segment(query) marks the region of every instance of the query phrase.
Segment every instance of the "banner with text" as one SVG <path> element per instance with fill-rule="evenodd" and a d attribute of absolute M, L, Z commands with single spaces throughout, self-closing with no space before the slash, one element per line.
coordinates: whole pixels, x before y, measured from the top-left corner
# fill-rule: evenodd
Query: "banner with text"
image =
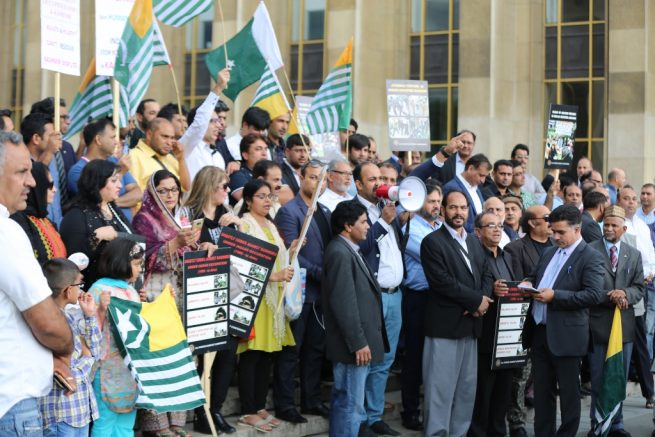
<path fill-rule="evenodd" d="M 135 0 L 96 0 L 95 4 L 96 54 L 96 74 L 104 76 L 113 76 L 114 72 L 114 66 L 119 44 L 125 25 L 133 6 Z"/>
<path fill-rule="evenodd" d="M 41 68 L 70 75 L 80 76 L 80 0 L 40 0 L 41 37 Z"/>
<path fill-rule="evenodd" d="M 228 319 L 229 312 L 230 260 L 231 248 L 219 248 L 208 258 L 208 251 L 185 252 L 183 274 L 184 300 L 183 319 L 189 345 L 193 354 L 198 354 L 220 350 L 227 347 L 229 334 Z"/>
<path fill-rule="evenodd" d="M 575 132 L 577 124 L 577 115 L 578 107 L 570 105 L 562 105 L 550 104 L 549 117 L 546 135 L 546 143 L 544 155 L 544 168 L 549 169 L 566 169 L 570 167 L 574 157 L 575 139 Z"/>
<path fill-rule="evenodd" d="M 529 298 L 523 297 L 523 293 L 518 287 L 519 281 L 506 281 L 509 290 L 507 295 L 500 297 L 495 297 L 497 304 L 497 316 L 494 346 L 492 360 L 492 370 L 514 368 L 526 366 L 527 358 L 527 350 L 523 349 L 522 342 L 523 327 L 528 314 L 528 310 L 530 303 Z"/>
<path fill-rule="evenodd" d="M 428 81 L 408 80 L 386 80 L 387 92 L 388 132 L 390 151 L 430 151 L 430 131 L 428 85 Z"/>
<path fill-rule="evenodd" d="M 221 232 L 218 247 L 228 247 L 232 249 L 230 260 L 232 264 L 237 270 L 245 285 L 243 291 L 231 300 L 229 308 L 229 333 L 238 337 L 247 338 L 253 326 L 256 314 L 264 294 L 279 248 L 274 245 L 233 229 L 225 227 Z"/>

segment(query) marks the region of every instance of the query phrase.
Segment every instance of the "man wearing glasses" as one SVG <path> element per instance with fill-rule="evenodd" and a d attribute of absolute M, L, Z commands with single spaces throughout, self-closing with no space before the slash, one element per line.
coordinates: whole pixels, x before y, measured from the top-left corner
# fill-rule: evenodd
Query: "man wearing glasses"
<path fill-rule="evenodd" d="M 325 191 L 319 198 L 319 202 L 328 208 L 332 212 L 340 202 L 353 199 L 347 191 L 352 181 L 352 172 L 349 164 L 344 160 L 333 160 L 328 164 L 327 175 L 327 187 Z"/>

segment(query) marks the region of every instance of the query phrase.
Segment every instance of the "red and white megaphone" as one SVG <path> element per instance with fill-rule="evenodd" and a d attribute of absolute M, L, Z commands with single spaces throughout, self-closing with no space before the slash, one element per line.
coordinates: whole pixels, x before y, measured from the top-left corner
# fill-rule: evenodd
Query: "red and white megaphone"
<path fill-rule="evenodd" d="M 401 207 L 407 211 L 411 212 L 418 211 L 423 205 L 425 201 L 427 191 L 425 185 L 422 180 L 416 177 L 410 176 L 405 178 L 397 186 L 381 185 L 376 191 L 376 197 L 383 199 L 388 199 L 394 201 L 398 201 Z"/>

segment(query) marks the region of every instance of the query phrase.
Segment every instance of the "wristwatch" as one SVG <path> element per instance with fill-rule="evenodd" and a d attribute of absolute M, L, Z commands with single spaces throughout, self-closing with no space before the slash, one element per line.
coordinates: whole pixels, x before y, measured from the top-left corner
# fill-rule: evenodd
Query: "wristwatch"
<path fill-rule="evenodd" d="M 448 158 L 450 157 L 450 153 L 449 155 L 445 150 L 446 146 L 442 146 L 439 150 L 443 156 L 444 155 L 447 159 Z"/>

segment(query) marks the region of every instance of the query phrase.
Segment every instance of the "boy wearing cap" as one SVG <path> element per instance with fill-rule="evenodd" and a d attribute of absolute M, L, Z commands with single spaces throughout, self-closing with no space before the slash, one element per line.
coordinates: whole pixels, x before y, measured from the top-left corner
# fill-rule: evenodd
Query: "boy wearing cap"
<path fill-rule="evenodd" d="M 84 285 L 82 281 L 83 277 L 77 264 L 65 258 L 53 258 L 44 264 L 43 271 L 52 292 L 52 296 L 56 304 L 65 315 L 73 333 L 74 341 L 74 349 L 71 359 L 71 378 L 76 389 L 72 394 L 59 383 L 55 384 L 48 395 L 40 399 L 40 406 L 44 424 L 44 437 L 61 435 L 72 436 L 88 436 L 90 421 L 98 418 L 98 408 L 92 386 L 91 370 L 100 352 L 101 333 L 96 318 L 96 304 L 91 296 L 81 291 Z M 79 303 L 80 308 L 72 307 L 65 309 L 67 305 L 75 305 Z"/>

